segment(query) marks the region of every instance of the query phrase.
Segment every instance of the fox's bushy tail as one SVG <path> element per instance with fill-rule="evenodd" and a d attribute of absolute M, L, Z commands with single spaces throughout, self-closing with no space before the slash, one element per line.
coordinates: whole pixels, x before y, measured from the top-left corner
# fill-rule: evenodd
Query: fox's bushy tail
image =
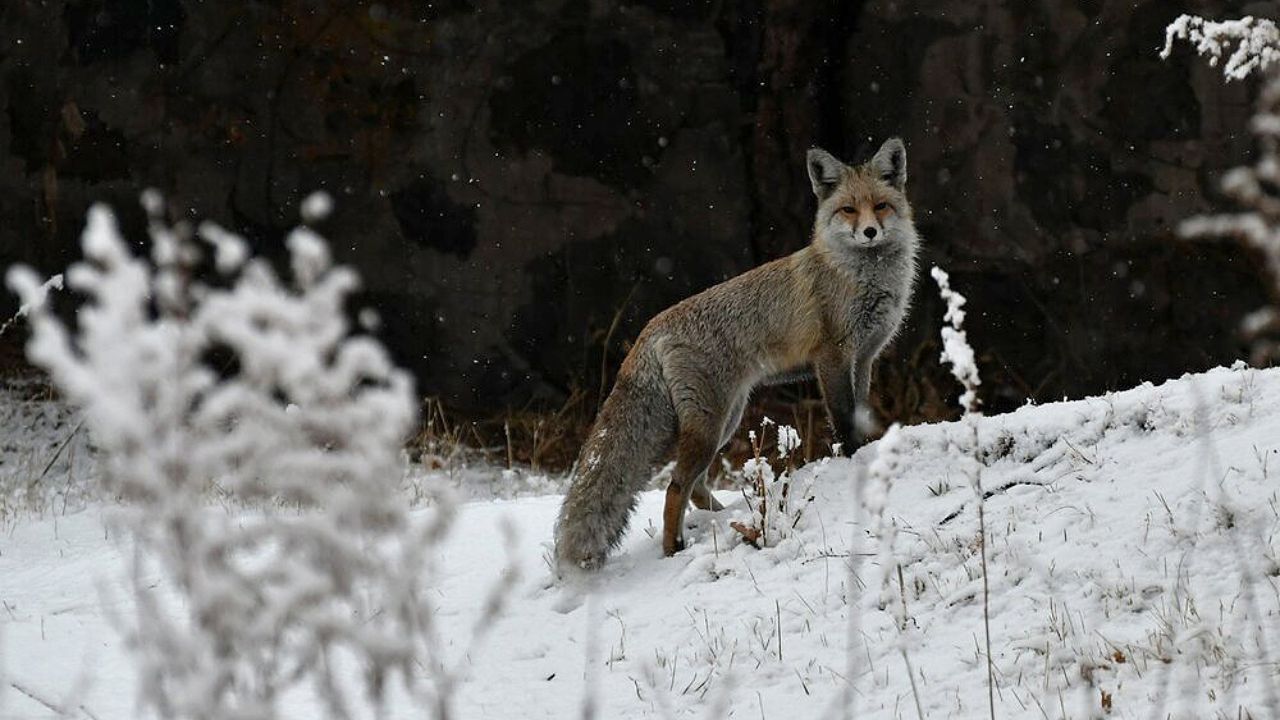
<path fill-rule="evenodd" d="M 657 357 L 640 349 L 626 362 L 580 453 L 572 481 L 558 518 L 555 534 L 557 560 L 561 565 L 592 569 L 598 567 L 622 539 L 636 503 L 636 496 L 649 483 L 651 469 L 670 449 L 675 437 L 675 414 Z"/>

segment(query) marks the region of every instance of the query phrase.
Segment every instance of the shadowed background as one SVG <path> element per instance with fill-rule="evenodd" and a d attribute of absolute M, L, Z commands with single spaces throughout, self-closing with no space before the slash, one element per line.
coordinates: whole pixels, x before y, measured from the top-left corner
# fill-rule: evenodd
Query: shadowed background
<path fill-rule="evenodd" d="M 307 192 L 325 188 L 336 198 L 336 213 L 320 228 L 365 278 L 365 301 L 381 313 L 383 338 L 428 394 L 462 416 L 491 417 L 519 408 L 590 414 L 630 343 L 648 318 L 674 301 L 807 243 L 813 206 L 802 155 L 814 143 L 847 160 L 863 160 L 887 135 L 901 135 L 908 147 L 909 189 L 925 244 L 923 265 L 941 264 L 970 301 L 967 327 L 981 365 L 985 409 L 998 412 L 1032 399 L 1076 397 L 1206 368 L 1244 355 L 1237 319 L 1266 300 L 1258 263 L 1233 246 L 1171 243 L 1177 220 L 1212 207 L 1219 174 L 1248 156 L 1251 85 L 1231 83 L 1181 47 L 1168 62 L 1158 58 L 1165 24 L 1185 10 L 1216 18 L 1260 11 L 1256 4 L 1101 0 L 1063 2 L 731 0 L 343 2 L 199 2 L 195 0 L 7 0 L 0 8 L 0 268 L 21 261 L 55 273 L 72 260 L 88 203 L 112 202 L 135 238 L 143 237 L 138 192 L 149 185 L 165 191 L 174 218 L 214 219 L 246 235 L 258 253 L 276 256 Z M 921 274 L 915 312 L 879 367 L 875 388 L 882 416 L 907 421 L 944 418 L 958 389 L 938 364 L 936 288 Z M 16 309 L 6 293 L 0 317 Z"/>

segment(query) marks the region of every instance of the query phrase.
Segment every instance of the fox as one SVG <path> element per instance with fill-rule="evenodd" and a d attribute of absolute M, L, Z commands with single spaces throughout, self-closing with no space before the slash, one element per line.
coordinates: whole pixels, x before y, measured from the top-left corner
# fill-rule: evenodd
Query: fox
<path fill-rule="evenodd" d="M 662 551 L 668 557 L 684 549 L 684 515 L 688 505 L 715 512 L 724 508 L 705 485 L 710 465 L 738 427 L 750 395 L 756 387 L 816 377 L 835 439 L 850 452 L 864 440 L 855 413 L 868 402 L 872 365 L 906 318 L 914 286 L 919 238 L 905 190 L 907 177 L 905 144 L 897 137 L 886 140 L 869 161 L 851 167 L 817 146 L 807 151 L 806 166 L 817 204 L 810 243 L 803 249 L 755 268 L 687 298 L 652 317 L 635 340 L 581 450 L 553 532 L 557 566 L 598 569 L 623 538 L 640 491 L 649 483 L 651 469 L 674 450 L 676 464 L 666 491 L 662 522 Z"/>

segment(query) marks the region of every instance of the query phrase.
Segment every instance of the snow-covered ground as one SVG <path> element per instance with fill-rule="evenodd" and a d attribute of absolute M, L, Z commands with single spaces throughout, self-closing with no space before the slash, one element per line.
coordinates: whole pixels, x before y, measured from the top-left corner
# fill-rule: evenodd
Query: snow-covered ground
<path fill-rule="evenodd" d="M 46 385 L 31 379 L 12 379 L 0 382 L 0 529 L 6 529 L 16 520 L 79 511 L 96 496 L 96 466 L 87 432 L 80 424 L 78 414 L 64 404 L 50 400 L 51 393 Z"/>
<path fill-rule="evenodd" d="M 742 498 L 720 491 L 728 511 L 690 513 L 689 550 L 665 560 L 651 531 L 660 523 L 661 496 L 645 493 L 622 548 L 588 587 L 555 582 L 545 559 L 558 495 L 466 501 L 439 556 L 445 573 L 435 593 L 454 664 L 468 669 L 454 704 L 457 718 L 580 718 L 583 702 L 593 701 L 599 718 L 674 717 L 817 718 L 831 710 L 843 687 L 853 682 L 858 718 L 913 718 L 918 715 L 906 663 L 912 666 L 925 718 L 987 717 L 983 589 L 976 504 L 962 453 L 973 454 L 973 430 L 960 422 L 905 428 L 885 514 L 899 527 L 895 547 L 885 554 L 854 502 L 855 481 L 877 450 L 872 444 L 855 458 L 818 461 L 797 471 L 794 488 L 807 488 L 793 536 L 761 551 L 741 543 L 727 522 L 748 516 Z M 1147 718 L 1272 717 L 1280 678 L 1280 593 L 1277 531 L 1280 527 L 1280 371 L 1235 367 L 1086 400 L 1049 404 L 977 421 L 988 543 L 990 635 L 996 682 L 996 714 L 1003 718 Z M 132 718 L 135 714 L 132 666 L 110 619 L 128 597 L 122 556 L 128 552 L 108 528 L 111 505 L 96 499 L 80 510 L 19 511 L 0 538 L 0 718 L 58 717 Z M 521 580 L 498 624 L 479 647 L 468 647 L 473 621 L 483 616 L 483 599 L 508 562 L 521 568 Z M 308 702 L 301 697 L 285 716 L 312 717 Z M 15 447 L 25 440 L 6 423 L 4 442 Z M 514 526 L 519 540 L 508 550 L 503 524 Z M 903 574 L 883 571 L 883 558 L 895 558 Z M 422 711 L 404 707 L 396 717 L 422 717 Z"/>

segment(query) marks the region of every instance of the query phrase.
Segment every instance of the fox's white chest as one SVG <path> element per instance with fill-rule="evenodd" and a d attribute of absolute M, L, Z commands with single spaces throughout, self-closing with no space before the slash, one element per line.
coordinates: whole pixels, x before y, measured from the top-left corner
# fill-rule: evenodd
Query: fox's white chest
<path fill-rule="evenodd" d="M 882 272 L 880 276 L 866 280 L 850 300 L 847 320 L 851 337 L 856 347 L 868 348 L 875 354 L 895 334 L 905 317 L 909 304 L 913 281 L 911 267 L 881 269 L 893 272 Z"/>

